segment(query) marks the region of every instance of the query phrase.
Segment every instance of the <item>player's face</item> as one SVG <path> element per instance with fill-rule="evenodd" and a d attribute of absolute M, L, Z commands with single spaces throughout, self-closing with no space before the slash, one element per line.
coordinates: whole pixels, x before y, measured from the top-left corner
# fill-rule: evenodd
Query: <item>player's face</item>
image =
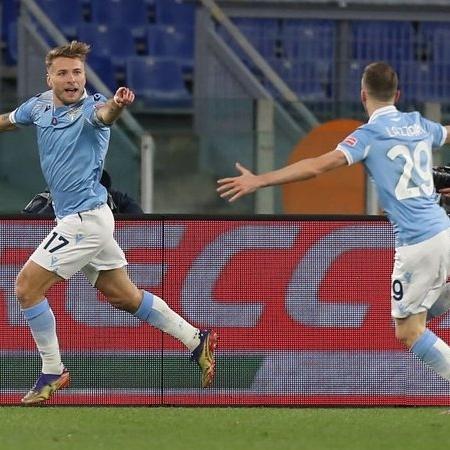
<path fill-rule="evenodd" d="M 76 103 L 83 95 L 86 82 L 84 64 L 80 59 L 76 58 L 59 57 L 54 60 L 48 70 L 47 78 L 47 82 L 53 93 L 55 106 L 61 106 Z"/>

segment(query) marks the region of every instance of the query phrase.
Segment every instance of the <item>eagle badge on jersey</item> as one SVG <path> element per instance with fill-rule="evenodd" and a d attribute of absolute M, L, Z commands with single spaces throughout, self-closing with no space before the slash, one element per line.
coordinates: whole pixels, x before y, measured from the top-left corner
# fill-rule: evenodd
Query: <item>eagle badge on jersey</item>
<path fill-rule="evenodd" d="M 71 109 L 68 113 L 68 115 L 71 121 L 72 121 L 76 118 L 81 114 L 81 107 L 82 106 Z"/>

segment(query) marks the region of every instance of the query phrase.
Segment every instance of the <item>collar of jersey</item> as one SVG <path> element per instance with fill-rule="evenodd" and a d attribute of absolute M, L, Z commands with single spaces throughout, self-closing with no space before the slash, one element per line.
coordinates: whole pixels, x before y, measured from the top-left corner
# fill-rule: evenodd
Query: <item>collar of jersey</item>
<path fill-rule="evenodd" d="M 389 106 L 382 107 L 375 110 L 370 117 L 368 123 L 372 123 L 375 119 L 382 115 L 384 115 L 389 114 L 394 112 L 398 112 L 397 108 L 393 105 L 389 105 Z"/>
<path fill-rule="evenodd" d="M 65 105 L 57 107 L 56 108 L 53 102 L 53 112 L 57 112 L 55 111 L 61 108 L 64 108 L 63 110 L 65 111 L 66 110 L 65 108 L 70 109 L 71 108 L 78 105 L 78 104 L 82 103 L 82 101 L 88 97 L 86 89 L 84 89 L 84 92 L 80 100 L 72 104 Z"/>

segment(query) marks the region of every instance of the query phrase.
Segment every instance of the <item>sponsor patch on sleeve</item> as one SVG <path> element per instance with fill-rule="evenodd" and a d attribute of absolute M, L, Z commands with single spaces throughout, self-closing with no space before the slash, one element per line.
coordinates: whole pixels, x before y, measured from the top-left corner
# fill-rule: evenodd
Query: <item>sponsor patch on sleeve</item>
<path fill-rule="evenodd" d="M 347 137 L 346 138 L 346 139 L 342 142 L 352 147 L 354 147 L 357 143 L 358 142 L 357 138 L 351 135 Z"/>

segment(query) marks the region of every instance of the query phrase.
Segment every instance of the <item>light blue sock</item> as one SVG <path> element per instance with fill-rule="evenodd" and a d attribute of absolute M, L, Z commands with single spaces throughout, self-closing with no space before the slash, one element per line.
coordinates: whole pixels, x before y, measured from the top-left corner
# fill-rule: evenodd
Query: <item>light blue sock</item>
<path fill-rule="evenodd" d="M 441 376 L 450 381 L 450 347 L 430 330 L 426 329 L 425 331 L 414 344 L 411 348 L 411 350 L 419 359 L 425 363 Z"/>
<path fill-rule="evenodd" d="M 46 298 L 44 298 L 41 302 L 29 308 L 22 309 L 22 311 L 31 331 L 33 337 L 40 354 L 42 361 L 42 372 L 48 374 L 61 374 L 64 368 L 61 359 L 56 331 L 56 327 L 55 318 Z"/>
<path fill-rule="evenodd" d="M 138 318 L 165 332 L 179 340 L 192 352 L 200 343 L 199 336 L 199 330 L 191 325 L 175 312 L 169 308 L 167 304 L 159 297 L 144 290 L 144 293 L 142 301 L 138 309 L 134 314 Z"/>

